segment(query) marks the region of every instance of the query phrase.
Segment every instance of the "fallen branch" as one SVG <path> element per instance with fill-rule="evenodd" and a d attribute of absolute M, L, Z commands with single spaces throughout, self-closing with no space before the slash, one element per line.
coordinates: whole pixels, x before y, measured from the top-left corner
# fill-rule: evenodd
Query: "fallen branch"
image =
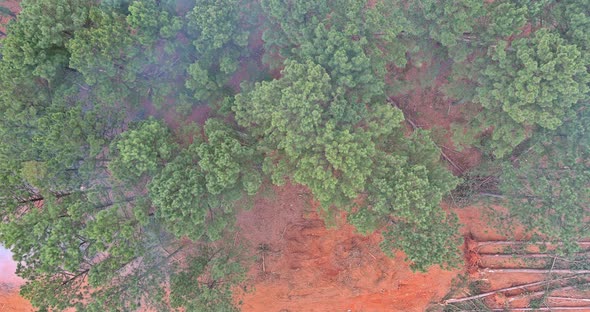
<path fill-rule="evenodd" d="M 492 253 L 480 252 L 479 255 L 482 256 L 487 257 L 510 258 L 514 259 L 523 258 L 551 258 L 555 257 L 560 260 L 568 261 L 572 261 L 574 260 L 552 254 L 538 253 L 525 253 L 521 254 L 509 253 L 510 254 L 504 253 Z M 573 255 L 580 256 L 589 254 L 589 252 L 581 252 L 577 253 L 573 253 Z"/>
<path fill-rule="evenodd" d="M 455 303 L 469 301 L 476 299 L 482 298 L 493 295 L 499 293 L 520 289 L 547 284 L 553 283 L 554 282 L 566 280 L 578 277 L 578 275 L 574 275 L 576 276 L 572 276 L 551 280 L 547 280 L 536 282 L 519 285 L 495 290 L 480 294 L 467 297 L 454 299 L 449 299 L 442 302 L 445 304 Z"/>
<path fill-rule="evenodd" d="M 441 147 L 437 144 L 435 143 L 439 149 L 442 157 L 454 167 L 461 172 L 465 171 L 464 170 L 464 169 L 459 166 L 446 154 L 444 152 Z M 410 119 L 405 116 L 405 114 L 404 113 L 404 118 L 411 126 L 413 130 L 417 129 L 421 129 L 421 127 L 420 127 Z M 390 97 L 388 97 L 388 101 L 397 108 L 401 110 L 403 113 L 403 110 L 397 102 Z"/>
<path fill-rule="evenodd" d="M 525 245 L 546 245 L 551 246 L 558 245 L 562 245 L 563 243 L 540 242 L 522 241 L 478 241 L 477 244 L 478 247 L 483 246 L 495 246 L 493 245 L 500 246 L 504 246 Z M 590 246 L 590 242 L 586 241 L 580 241 L 576 243 L 584 246 Z"/>
<path fill-rule="evenodd" d="M 529 259 L 542 260 L 545 262 L 550 259 L 555 259 L 563 263 L 580 263 L 584 262 L 580 260 L 570 259 L 551 254 L 532 253 L 528 254 L 507 254 L 485 253 L 477 253 L 482 258 L 494 259 L 503 260 L 522 260 Z M 588 254 L 587 252 L 583 254 Z"/>
<path fill-rule="evenodd" d="M 554 288 L 547 290 L 538 291 L 530 293 L 526 293 L 515 296 L 509 299 L 508 302 L 511 302 L 520 299 L 524 297 L 533 297 L 541 295 L 543 295 L 546 293 L 550 293 L 554 291 L 562 291 L 576 289 L 574 288 L 584 285 L 588 285 L 586 284 L 580 284 L 582 285 L 570 286 L 569 286 Z"/>
<path fill-rule="evenodd" d="M 543 274 L 552 273 L 559 274 L 590 274 L 590 270 L 582 270 L 560 269 L 550 270 L 548 269 L 484 269 L 483 271 L 487 273 L 520 273 Z"/>
<path fill-rule="evenodd" d="M 531 308 L 509 308 L 495 309 L 491 309 L 491 311 L 507 312 L 514 311 L 556 311 L 560 310 L 565 311 L 573 310 L 580 311 L 589 311 L 590 307 L 590 306 L 580 307 L 570 307 L 566 306 L 564 307 L 555 306 L 551 307 Z"/>
<path fill-rule="evenodd" d="M 574 298 L 570 297 L 554 296 L 550 296 L 546 299 L 561 300 L 573 301 L 586 302 L 590 302 L 590 299 L 586 298 Z"/>
<path fill-rule="evenodd" d="M 503 199 L 506 197 L 503 195 L 496 194 L 484 192 L 481 192 L 476 195 L 485 196 L 497 198 Z"/>
<path fill-rule="evenodd" d="M 445 154 L 441 148 L 440 152 L 443 158 L 448 162 L 454 167 L 458 170 L 462 172 L 464 171 L 464 169 L 453 162 L 450 157 Z"/>
<path fill-rule="evenodd" d="M 527 254 L 507 254 L 485 253 L 477 253 L 482 257 L 498 258 L 507 259 L 516 259 L 514 260 L 521 258 L 552 258 L 556 256 L 549 254 L 541 254 L 537 253 Z"/>
<path fill-rule="evenodd" d="M 552 263 L 550 270 L 548 274 L 548 278 L 550 279 L 554 269 L 557 257 L 554 257 Z M 549 290 L 549 284 L 547 284 L 545 288 L 545 292 L 548 292 Z"/>

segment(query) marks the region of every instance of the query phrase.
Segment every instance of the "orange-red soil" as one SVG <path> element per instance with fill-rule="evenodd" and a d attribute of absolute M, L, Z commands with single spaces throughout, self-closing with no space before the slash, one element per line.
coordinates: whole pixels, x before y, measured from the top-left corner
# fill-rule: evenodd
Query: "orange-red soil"
<path fill-rule="evenodd" d="M 449 165 L 449 169 L 458 175 L 463 173 L 479 164 L 481 157 L 480 151 L 472 147 L 466 147 L 459 152 L 460 147 L 452 142 L 451 124 L 464 125 L 477 113 L 477 106 L 470 103 L 459 105 L 453 105 L 453 99 L 446 97 L 440 89 L 447 83 L 451 70 L 451 65 L 448 60 L 441 64 L 436 72 L 432 72 L 434 65 L 425 63 L 418 67 L 410 65 L 407 70 L 397 69 L 391 71 L 390 76 L 385 79 L 390 85 L 396 80 L 402 80 L 412 84 L 406 91 L 392 98 L 398 106 L 404 113 L 405 117 L 413 122 L 417 127 L 431 130 L 433 139 L 441 149 L 441 151 L 454 163 Z M 430 62 L 437 62 L 435 59 Z"/>
<path fill-rule="evenodd" d="M 493 229 L 482 206 L 455 208 L 444 204 L 443 208 L 456 212 L 462 224 L 461 233 L 466 239 L 463 248 L 466 258 L 464 268 L 447 272 L 433 266 L 426 274 L 412 273 L 401 251 L 392 259 L 385 256 L 378 247 L 380 234 L 361 236 L 341 217 L 336 220 L 334 227 L 328 227 L 315 211 L 316 207 L 305 187 L 288 185 L 273 189 L 275 195 L 257 198 L 253 209 L 238 214 L 238 236 L 248 243 L 257 260 L 250 268 L 248 284 L 254 289 L 238 296 L 242 303 L 242 312 L 277 311 L 425 311 L 430 305 L 441 301 L 442 297 L 450 291 L 452 279 L 459 274 L 468 273 L 472 281 L 481 280 L 485 286 L 480 291 L 487 291 L 539 281 L 548 277 L 544 274 L 512 273 L 490 273 L 480 269 L 484 267 L 513 268 L 531 268 L 536 266 L 519 260 L 499 259 L 479 254 L 502 251 L 496 246 L 478 246 L 478 241 L 515 240 L 524 240 L 528 239 L 521 227 L 509 225 L 513 231 L 512 236 L 508 237 Z M 527 307 L 529 298 L 513 298 L 519 291 L 487 297 L 484 301 L 492 307 L 501 308 L 506 304 L 512 307 Z M 502 206 L 490 206 L 491 210 L 499 212 L 506 211 Z"/>
<path fill-rule="evenodd" d="M 0 311 L 13 312 L 25 312 L 34 311 L 32 307 L 29 302 L 20 296 L 17 291 L 10 292 L 6 292 L 2 291 L 0 294 Z"/>
<path fill-rule="evenodd" d="M 392 260 L 380 251 L 378 244 L 381 238 L 379 234 L 363 236 L 355 232 L 352 226 L 346 224 L 342 216 L 337 219 L 333 228 L 327 228 L 325 222 L 314 212 L 316 207 L 304 187 L 287 185 L 276 189 L 274 198 L 259 198 L 252 210 L 241 212 L 238 217 L 239 235 L 249 242 L 255 252 L 257 261 L 250 269 L 250 275 L 254 290 L 241 295 L 242 311 L 424 311 L 430 303 L 439 301 L 448 292 L 453 278 L 461 270 L 447 271 L 435 268 L 424 274 L 411 272 L 403 254 L 399 251 Z M 262 245 L 268 246 L 266 252 L 257 247 Z"/>

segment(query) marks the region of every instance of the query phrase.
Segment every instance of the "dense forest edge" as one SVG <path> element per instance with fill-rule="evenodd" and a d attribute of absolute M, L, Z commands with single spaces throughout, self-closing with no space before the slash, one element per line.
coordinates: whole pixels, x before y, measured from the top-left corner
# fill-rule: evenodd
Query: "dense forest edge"
<path fill-rule="evenodd" d="M 412 271 L 425 272 L 434 266 L 450 270 L 464 265 L 460 224 L 454 212 L 440 205 L 499 204 L 508 209 L 496 218 L 498 229 L 516 222 L 538 243 L 551 244 L 555 257 L 576 258 L 575 272 L 590 271 L 585 242 L 590 238 L 590 0 L 533 1 L 431 0 L 158 0 L 22 0 L 20 13 L 0 7 L 0 14 L 9 20 L 0 42 L 0 244 L 10 248 L 18 265 L 17 274 L 27 281 L 20 291 L 39 311 L 132 311 L 142 309 L 162 311 L 240 311 L 235 290 L 248 291 L 247 269 L 253 247 L 264 253 L 266 247 L 235 244 L 237 214 L 252 207 L 255 196 L 265 196 L 273 187 L 291 183 L 306 188 L 326 224 L 334 225 L 341 214 L 361 234 L 381 233 L 380 249 L 388 256 L 402 250 Z M 429 94 L 445 104 L 445 125 L 427 124 L 429 112 L 412 102 L 418 94 Z M 461 153 L 475 154 L 478 161 L 463 162 Z M 447 309 L 458 302 L 444 302 Z"/>

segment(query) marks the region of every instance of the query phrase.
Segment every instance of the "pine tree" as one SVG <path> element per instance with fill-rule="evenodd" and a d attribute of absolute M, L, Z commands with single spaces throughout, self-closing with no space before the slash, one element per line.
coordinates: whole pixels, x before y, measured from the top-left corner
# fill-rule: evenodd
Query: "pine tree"
<path fill-rule="evenodd" d="M 282 184 L 286 178 L 307 186 L 326 211 L 333 207 L 350 211 L 349 220 L 360 232 L 369 233 L 384 225 L 389 225 L 392 230 L 397 229 L 396 239 L 408 238 L 411 242 L 395 244 L 406 252 L 415 269 L 424 270 L 432 264 L 451 264 L 456 262 L 456 224 L 448 222 L 438 203 L 458 182 L 439 162 L 440 151 L 425 132 L 419 131 L 409 138 L 404 135 L 402 112 L 387 104 L 375 104 L 367 111 L 366 118 L 353 125 L 338 121 L 332 112 L 341 105 L 347 105 L 346 100 L 339 97 L 336 85 L 322 67 L 309 61 L 305 63 L 287 61 L 281 79 L 256 84 L 253 90 L 236 96 L 234 107 L 238 124 L 251 130 L 258 143 L 258 147 L 265 157 L 263 168 L 275 184 Z M 426 257 L 415 245 L 418 241 L 424 246 L 437 246 L 433 253 Z M 351 203 L 362 194 L 368 197 L 359 208 Z M 446 226 L 434 228 L 431 222 L 439 217 Z M 391 236 L 387 236 L 384 248 L 392 248 Z M 433 233 L 419 233 L 416 237 L 409 234 L 417 230 Z M 405 224 L 401 227 L 392 228 L 392 224 Z"/>
<path fill-rule="evenodd" d="M 590 170 L 588 162 L 590 147 L 590 115 L 583 105 L 577 107 L 577 113 L 575 117 L 567 121 L 554 132 L 546 130 L 531 139 L 527 151 L 521 155 L 515 163 L 504 163 L 501 178 L 500 189 L 508 201 L 511 215 L 517 219 L 529 229 L 537 231 L 552 241 L 564 243 L 560 248 L 561 253 L 570 253 L 579 251 L 579 247 L 576 242 L 588 237 L 589 233 L 587 229 L 590 176 Z"/>
<path fill-rule="evenodd" d="M 509 47 L 507 42 L 501 42 L 489 51 L 492 61 L 483 72 L 479 80 L 480 85 L 477 89 L 476 101 L 482 104 L 484 111 L 482 115 L 484 126 L 494 126 L 495 135 L 492 139 L 492 147 L 495 155 L 502 156 L 526 138 L 526 129 L 537 126 L 554 131 L 564 120 L 572 115 L 574 105 L 588 97 L 590 77 L 586 69 L 586 62 L 576 46 L 567 44 L 559 35 L 546 29 L 540 29 L 530 37 L 514 40 Z M 515 131 L 520 135 L 509 135 Z"/>
<path fill-rule="evenodd" d="M 113 160 L 109 163 L 109 168 L 115 177 L 123 181 L 133 182 L 137 182 L 144 176 L 152 176 L 158 172 L 175 153 L 177 146 L 173 141 L 170 133 L 167 127 L 162 122 L 151 119 L 138 123 L 135 128 L 121 133 L 117 139 L 111 143 L 111 153 Z"/>
<path fill-rule="evenodd" d="M 257 169 L 254 152 L 245 142 L 241 142 L 235 132 L 220 121 L 211 119 L 206 122 L 205 129 L 206 140 L 196 139 L 189 147 L 181 151 L 179 155 L 166 164 L 159 174 L 155 176 L 148 186 L 150 198 L 157 209 L 157 214 L 169 231 L 179 237 L 186 235 L 194 240 L 206 239 L 211 240 L 218 240 L 224 232 L 232 227 L 235 210 L 235 202 L 246 194 L 251 195 L 256 193 L 261 183 L 261 177 Z"/>

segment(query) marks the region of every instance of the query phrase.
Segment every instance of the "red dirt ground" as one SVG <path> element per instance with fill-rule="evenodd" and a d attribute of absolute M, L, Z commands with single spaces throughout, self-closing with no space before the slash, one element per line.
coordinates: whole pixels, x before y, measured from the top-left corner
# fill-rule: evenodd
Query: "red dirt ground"
<path fill-rule="evenodd" d="M 261 244 L 268 246 L 268 252 L 256 251 L 257 261 L 250 269 L 250 284 L 254 284 L 254 291 L 240 295 L 243 311 L 424 311 L 430 303 L 438 301 L 449 291 L 452 279 L 463 270 L 447 271 L 435 267 L 424 274 L 412 273 L 401 252 L 392 260 L 380 251 L 378 244 L 381 238 L 379 234 L 363 236 L 355 232 L 352 226 L 346 224 L 343 217 L 337 218 L 335 228 L 328 228 L 315 212 L 315 207 L 305 187 L 289 185 L 274 189 L 275 195 L 268 198 L 258 198 L 252 210 L 241 212 L 238 217 L 239 236 L 250 243 L 254 251 Z M 475 211 L 467 209 L 461 218 L 467 220 L 473 215 Z M 463 232 L 474 230 L 469 226 L 464 226 Z M 264 266 L 261 260 L 264 252 Z"/>
<path fill-rule="evenodd" d="M 16 290 L 12 292 L 0 292 L 0 311 L 13 312 L 25 312 L 34 311 L 32 307 L 29 302 L 20 296 Z"/>
<path fill-rule="evenodd" d="M 343 216 L 338 217 L 333 228 L 328 228 L 315 212 L 316 206 L 305 187 L 288 184 L 282 187 L 274 187 L 257 198 L 252 209 L 243 211 L 238 214 L 236 239 L 249 247 L 256 259 L 250 268 L 248 284 L 253 286 L 253 290 L 236 296 L 243 301 L 241 308 L 245 312 L 290 311 L 424 311 L 431 303 L 440 301 L 450 288 L 452 278 L 473 268 L 468 266 L 461 270 L 447 271 L 433 268 L 425 274 L 411 273 L 402 253 L 398 252 L 393 260 L 387 257 L 377 247 L 381 237 L 377 234 L 366 236 L 358 235 L 351 226 L 346 224 Z M 466 254 L 473 250 L 495 251 L 490 247 L 475 248 L 476 241 L 505 240 L 505 236 L 491 230 L 480 207 L 453 208 L 443 205 L 444 209 L 451 209 L 457 213 L 463 226 L 460 233 L 475 240 L 466 240 Z M 545 276 L 538 274 L 493 274 L 472 270 L 471 278 L 484 279 L 489 283 L 488 289 L 496 289 L 541 280 Z M 32 311 L 31 307 L 14 292 L 0 295 L 0 307 L 10 307 L 5 311 Z M 485 301 L 499 307 L 508 300 L 499 294 Z M 526 306 L 527 300 L 512 300 L 512 306 Z M 262 243 L 268 247 L 264 252 L 258 248 Z M 0 272 L 14 271 L 14 267 L 10 270 L 4 269 Z M 5 260 L 0 263 L 13 263 Z M 493 209 L 502 210 L 501 206 Z"/>
<path fill-rule="evenodd" d="M 394 77 L 387 77 L 388 83 L 395 77 L 414 84 L 411 89 L 393 98 L 403 112 L 406 118 L 413 121 L 418 127 L 431 130 L 434 140 L 444 153 L 453 161 L 454 165 L 449 164 L 449 169 L 459 175 L 480 163 L 481 153 L 475 148 L 467 148 L 459 152 L 451 140 L 452 134 L 451 123 L 465 124 L 474 112 L 469 111 L 473 105 L 467 103 L 460 105 L 452 105 L 453 100 L 448 98 L 440 91 L 440 87 L 447 83 L 447 78 L 451 70 L 450 62 L 441 64 L 437 74 L 430 83 L 420 81 L 428 80 L 431 75 L 432 64 L 424 64 L 420 67 L 409 66 L 407 70 L 394 69 L 391 73 Z M 419 86 L 422 82 L 430 86 Z"/>
<path fill-rule="evenodd" d="M 453 208 L 443 203 L 443 208 L 456 212 L 462 225 L 461 232 L 466 238 L 464 249 L 466 260 L 464 268 L 452 271 L 444 271 L 434 267 L 424 274 L 412 273 L 401 252 L 393 259 L 386 257 L 379 249 L 380 234 L 363 236 L 356 233 L 343 217 L 337 218 L 334 228 L 327 227 L 314 211 L 316 207 L 305 187 L 288 185 L 274 188 L 274 195 L 257 198 L 253 209 L 241 212 L 238 216 L 238 236 L 249 243 L 257 260 L 250 268 L 248 284 L 253 285 L 254 290 L 237 296 L 243 303 L 241 307 L 244 312 L 331 311 L 425 311 L 430 304 L 439 302 L 450 289 L 452 279 L 459 274 L 468 273 L 472 281 L 481 280 L 487 284 L 483 291 L 519 285 L 543 280 L 546 276 L 542 274 L 487 273 L 479 268 L 484 266 L 523 267 L 522 262 L 509 260 L 495 261 L 482 257 L 477 253 L 497 251 L 494 247 L 477 247 L 477 241 L 507 240 L 506 236 L 492 229 L 483 208 L 479 206 Z M 510 299 L 501 294 L 486 299 L 487 304 L 500 309 L 507 302 L 513 307 L 527 307 L 528 299 Z M 515 226 L 515 232 L 510 239 L 519 240 L 527 239 L 521 228 Z M 493 206 L 494 211 L 505 211 L 503 207 Z M 266 245 L 266 252 L 256 248 L 261 245 Z"/>

